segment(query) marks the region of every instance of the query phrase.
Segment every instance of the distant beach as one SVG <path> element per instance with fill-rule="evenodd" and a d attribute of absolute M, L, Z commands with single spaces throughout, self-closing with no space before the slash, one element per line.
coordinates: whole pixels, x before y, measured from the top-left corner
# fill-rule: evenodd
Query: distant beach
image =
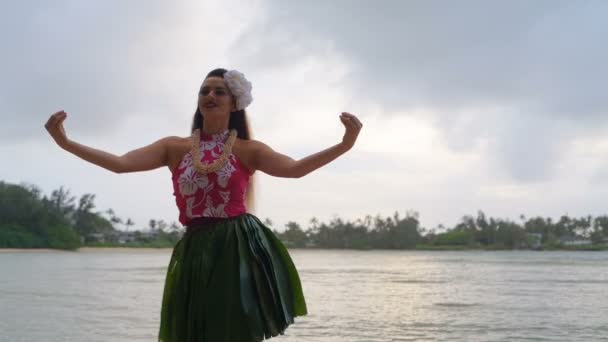
<path fill-rule="evenodd" d="M 172 249 L 170 248 L 152 248 L 144 247 L 140 248 L 126 247 L 83 247 L 73 251 L 69 251 L 57 249 L 49 249 L 39 248 L 41 249 L 33 248 L 29 249 L 15 248 L 0 248 L 0 253 L 10 253 L 19 252 L 25 253 L 32 252 L 30 253 L 51 252 L 101 252 L 105 251 L 110 252 L 114 252 L 118 250 L 131 252 L 138 251 L 138 252 L 145 251 L 164 251 Z"/>
<path fill-rule="evenodd" d="M 0 248 L 0 253 L 17 252 L 59 252 L 62 250 L 52 249 L 30 249 L 10 248 Z"/>

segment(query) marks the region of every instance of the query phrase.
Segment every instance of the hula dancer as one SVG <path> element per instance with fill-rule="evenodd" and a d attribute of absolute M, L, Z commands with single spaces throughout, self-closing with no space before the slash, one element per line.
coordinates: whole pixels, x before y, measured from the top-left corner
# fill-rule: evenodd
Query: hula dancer
<path fill-rule="evenodd" d="M 186 228 L 185 234 L 175 245 L 167 270 L 162 301 L 160 326 L 158 340 L 164 342 L 246 342 L 260 341 L 283 333 L 296 317 L 306 315 L 307 309 L 298 273 L 285 247 L 259 219 L 247 212 L 247 204 L 250 197 L 250 178 L 256 170 L 278 177 L 299 178 L 329 163 L 353 147 L 362 125 L 356 116 L 344 112 L 339 117 L 346 130 L 340 143 L 298 161 L 275 151 L 263 143 L 251 139 L 245 109 L 252 102 L 251 85 L 240 72 L 235 70 L 215 69 L 207 75 L 199 91 L 197 108 L 193 119 L 191 136 L 185 137 L 172 136 L 163 138 L 149 145 L 119 156 L 83 145 L 67 138 L 63 125 L 68 113 L 60 111 L 51 116 L 45 126 L 52 137 L 61 148 L 87 161 L 116 173 L 136 172 L 166 167 L 171 171 L 176 203 L 179 210 L 179 220 Z"/>

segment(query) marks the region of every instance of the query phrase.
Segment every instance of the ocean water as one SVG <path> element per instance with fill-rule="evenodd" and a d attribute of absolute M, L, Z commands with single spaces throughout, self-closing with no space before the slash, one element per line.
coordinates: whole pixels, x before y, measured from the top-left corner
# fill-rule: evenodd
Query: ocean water
<path fill-rule="evenodd" d="M 608 341 L 608 252 L 542 252 L 520 251 L 491 252 L 481 251 L 356 251 L 334 250 L 289 250 L 299 271 L 310 315 L 296 318 L 296 323 L 288 328 L 284 335 L 270 340 L 287 342 L 466 341 Z M 156 341 L 165 272 L 171 250 L 117 250 L 0 252 L 0 342 L 58 341 Z"/>

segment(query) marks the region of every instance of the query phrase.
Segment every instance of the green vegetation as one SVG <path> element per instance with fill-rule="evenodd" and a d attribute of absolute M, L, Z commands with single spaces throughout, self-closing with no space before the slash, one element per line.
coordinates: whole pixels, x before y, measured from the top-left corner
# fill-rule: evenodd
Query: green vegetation
<path fill-rule="evenodd" d="M 409 212 L 403 219 L 396 213 L 393 217 L 383 218 L 379 216 L 372 218 L 371 216 L 351 222 L 336 219 L 327 224 L 319 224 L 316 219 L 311 220 L 310 227 L 304 230 L 295 222 L 288 223 L 284 232 L 274 232 L 289 247 L 301 248 L 306 247 L 325 248 L 381 249 L 459 250 L 472 249 L 499 250 L 527 249 L 542 250 L 608 250 L 608 216 L 573 218 L 563 215 L 557 222 L 549 218 L 535 217 L 528 219 L 520 215 L 521 223 L 500 219 L 488 218 L 481 210 L 476 217 L 466 215 L 453 228 L 438 227 L 430 230 L 420 227 L 417 213 Z"/>
<path fill-rule="evenodd" d="M 296 222 L 287 223 L 283 232 L 273 231 L 288 247 L 296 248 L 363 249 L 391 249 L 452 250 L 477 249 L 500 250 L 524 249 L 567 250 L 608 250 L 608 216 L 574 218 L 563 216 L 555 222 L 550 218 L 535 217 L 527 219 L 522 215 L 519 222 L 488 217 L 481 210 L 476 217 L 464 216 L 452 229 L 441 226 L 428 230 L 420 226 L 418 214 L 410 211 L 403 218 L 397 213 L 390 217 L 370 216 L 352 221 L 335 218 L 324 224 L 313 218 L 305 230 Z M 36 186 L 11 184 L 0 181 L 0 248 L 48 248 L 73 250 L 83 246 L 102 247 L 173 247 L 183 234 L 183 229 L 175 222 L 168 224 L 162 220 L 150 220 L 143 229 L 132 231 L 130 227 L 136 225 L 131 219 L 123 220 L 116 215 L 113 210 L 95 211 L 94 194 L 84 194 L 78 200 L 62 187 L 47 197 Z M 272 227 L 272 222 L 267 218 L 265 223 Z"/>
<path fill-rule="evenodd" d="M 336 218 L 327 223 L 320 223 L 314 217 L 310 222 L 311 226 L 305 231 L 295 222 L 287 223 L 285 232 L 273 232 L 289 247 L 302 248 L 306 247 L 323 248 L 374 249 L 414 249 L 420 238 L 418 217 L 416 213 L 409 213 L 403 218 L 396 212 L 393 217 L 384 218 L 378 217 L 373 218 L 369 216 L 352 222 Z M 266 224 L 272 225 L 271 221 L 267 219 Z"/>
<path fill-rule="evenodd" d="M 95 212 L 94 194 L 85 194 L 78 200 L 62 187 L 52 192 L 51 196 L 42 195 L 40 190 L 32 185 L 19 185 L 11 184 L 0 181 L 0 248 L 45 248 L 73 250 L 83 246 L 165 247 L 171 247 L 178 241 L 181 236 L 178 225 L 174 223 L 170 225 L 161 220 L 150 220 L 146 231 L 125 232 L 115 228 L 120 225 L 124 225 L 127 229 L 134 224 L 130 219 L 124 222 L 114 214 L 111 208 L 103 212 Z"/>

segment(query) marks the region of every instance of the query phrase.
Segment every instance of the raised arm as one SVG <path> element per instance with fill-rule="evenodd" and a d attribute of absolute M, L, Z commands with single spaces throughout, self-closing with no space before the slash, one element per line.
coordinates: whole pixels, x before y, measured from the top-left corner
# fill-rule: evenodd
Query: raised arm
<path fill-rule="evenodd" d="M 116 173 L 124 173 L 150 170 L 168 165 L 168 148 L 170 141 L 175 137 L 169 137 L 161 139 L 149 145 L 129 152 L 121 156 L 116 155 L 78 143 L 67 138 L 67 136 L 63 127 L 63 121 L 67 118 L 67 113 L 63 111 L 59 111 L 51 116 L 45 125 L 46 129 L 58 145 L 65 150 L 89 162 Z"/>
<path fill-rule="evenodd" d="M 300 178 L 329 163 L 352 148 L 362 127 L 361 123 L 357 117 L 348 113 L 342 113 L 339 118 L 345 127 L 345 133 L 342 142 L 316 153 L 299 160 L 295 160 L 287 156 L 275 151 L 263 143 L 258 142 L 256 145 L 254 161 L 256 169 L 273 176 L 289 178 Z"/>

